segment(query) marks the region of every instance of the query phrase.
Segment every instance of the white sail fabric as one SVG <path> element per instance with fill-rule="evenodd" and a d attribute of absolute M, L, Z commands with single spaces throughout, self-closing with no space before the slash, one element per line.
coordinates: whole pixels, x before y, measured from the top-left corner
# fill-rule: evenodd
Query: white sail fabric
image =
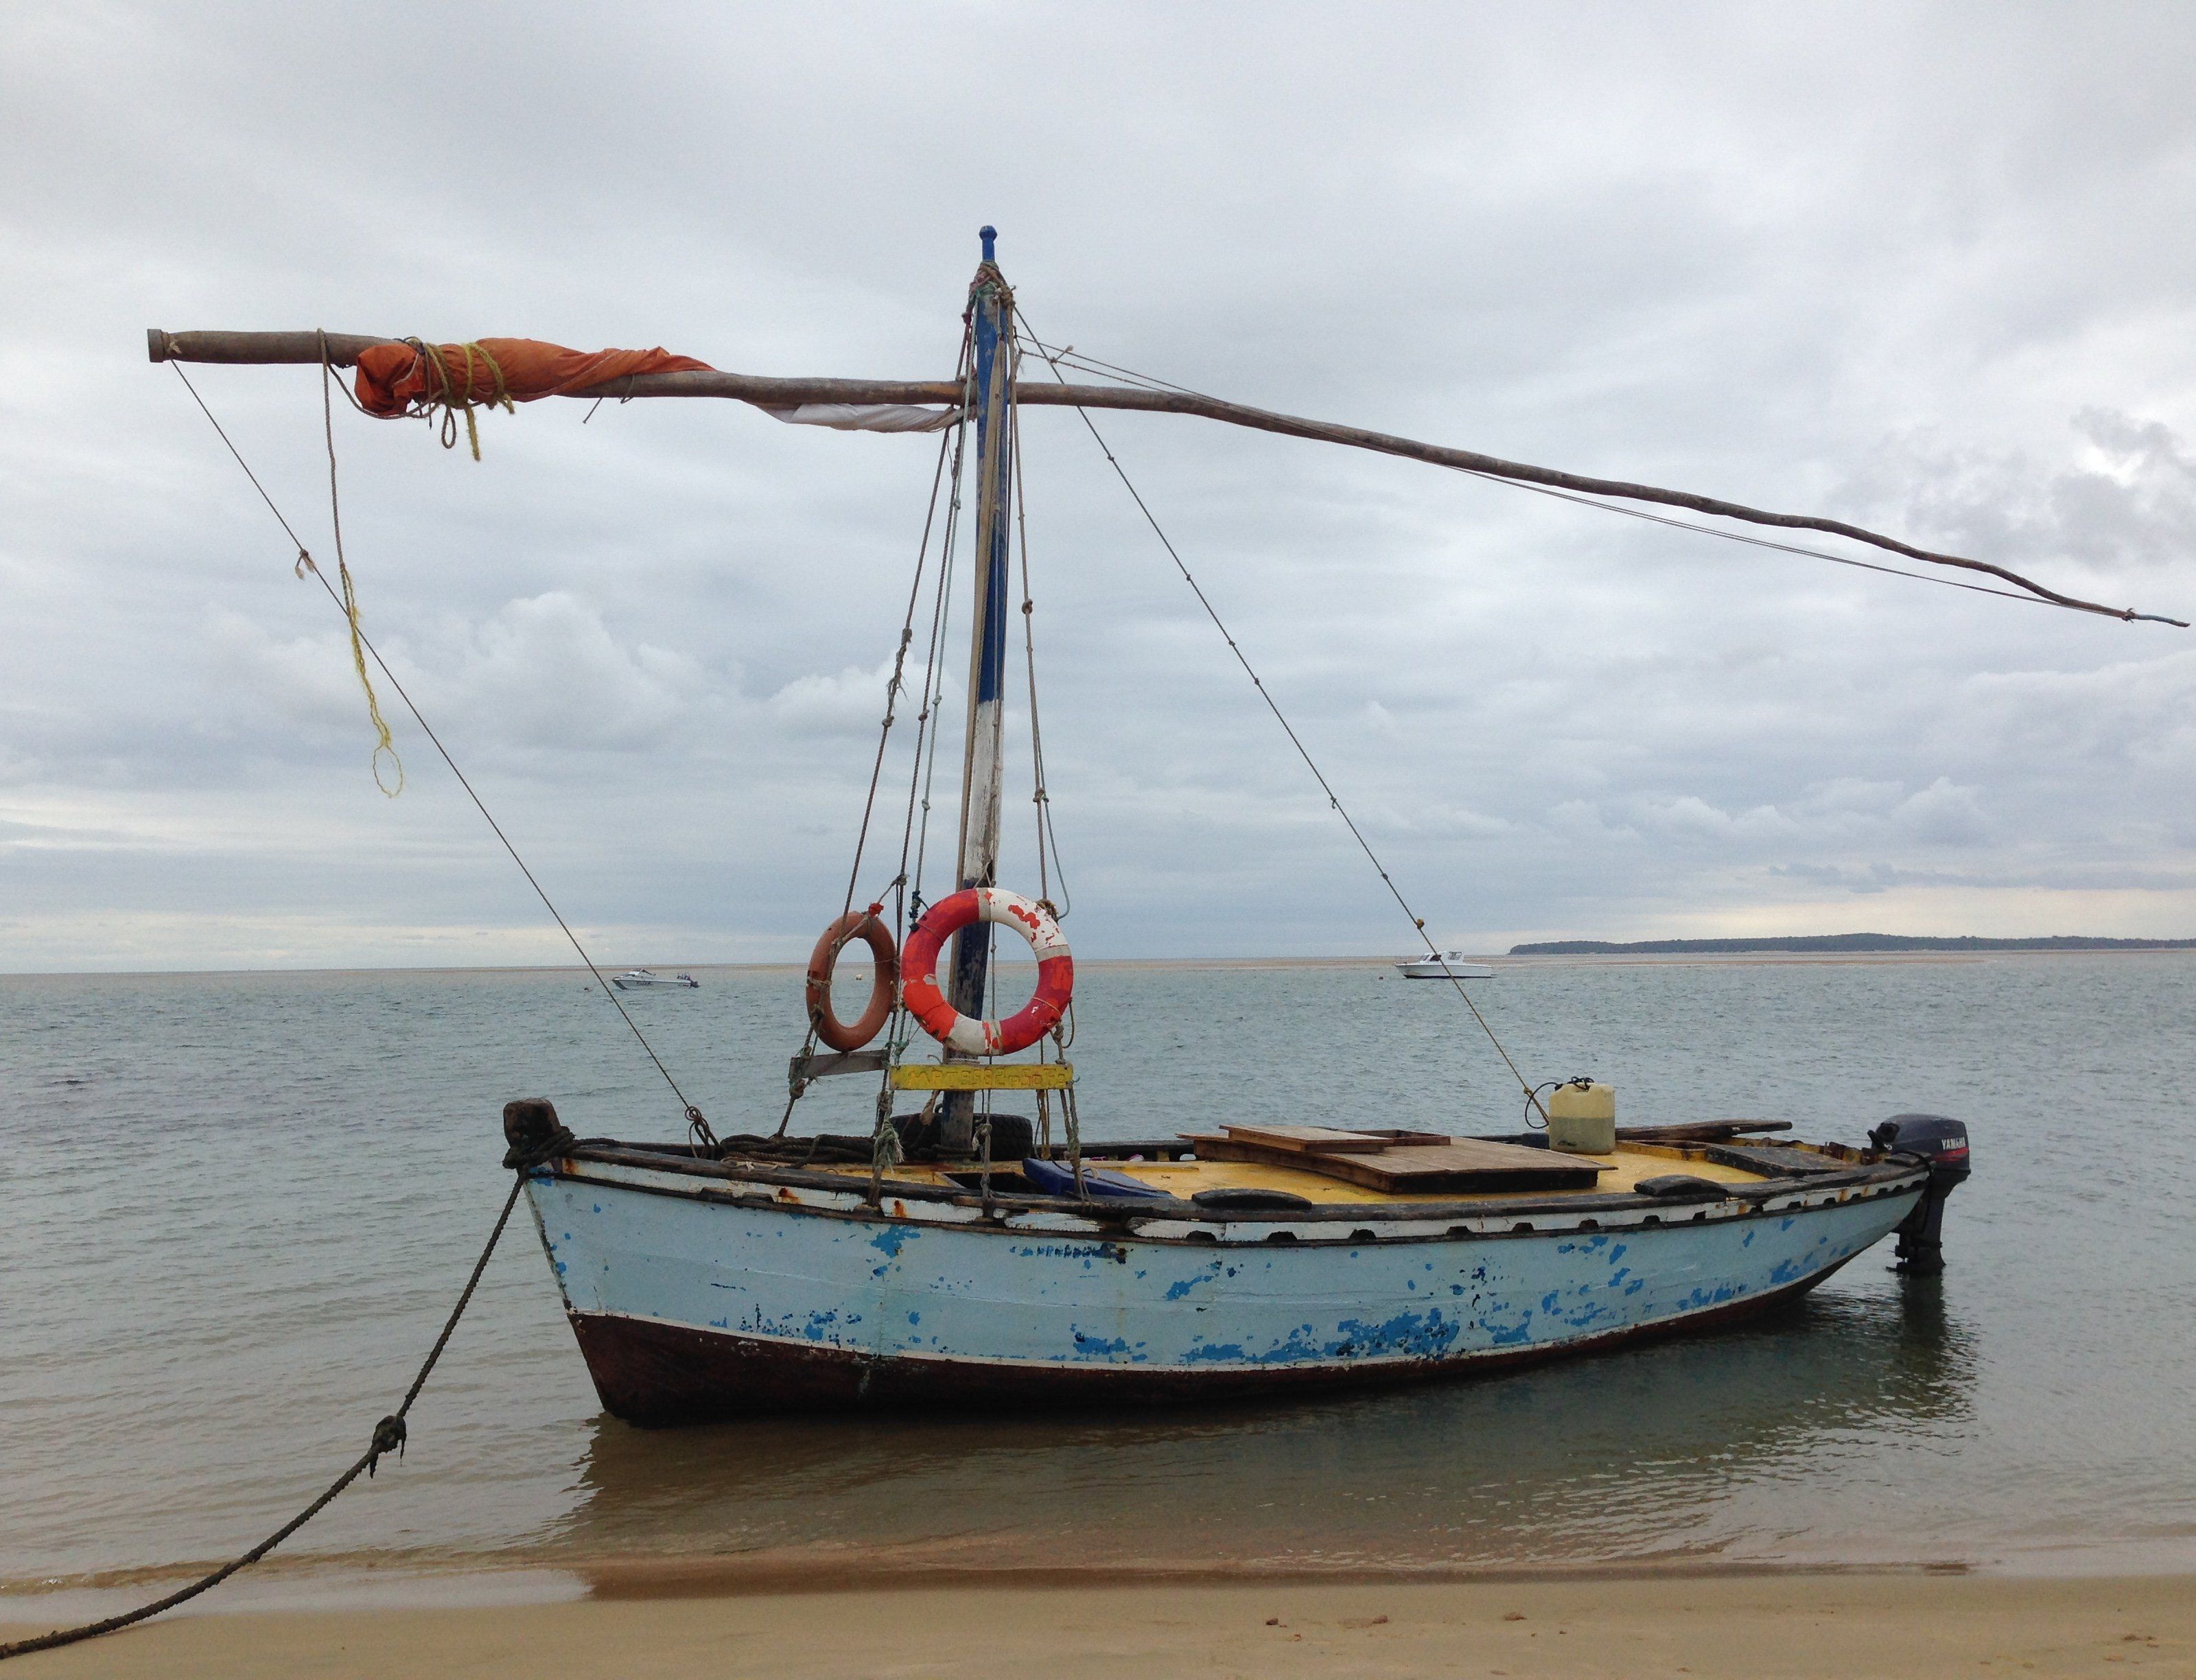
<path fill-rule="evenodd" d="M 958 420 L 960 410 L 903 404 L 805 403 L 793 408 L 768 408 L 764 411 L 788 424 L 818 425 L 841 430 L 889 432 L 926 432 L 943 430 Z"/>

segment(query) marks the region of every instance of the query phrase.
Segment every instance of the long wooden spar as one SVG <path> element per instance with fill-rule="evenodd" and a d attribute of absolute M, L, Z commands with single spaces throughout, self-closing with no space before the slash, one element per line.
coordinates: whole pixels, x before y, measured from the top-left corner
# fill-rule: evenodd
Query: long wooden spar
<path fill-rule="evenodd" d="M 1573 473 L 1338 424 L 1291 416 L 1190 393 L 1118 386 L 1031 383 L 1016 385 L 1020 405 L 1113 409 L 1190 415 L 1280 435 L 1345 445 L 1497 478 L 1581 494 L 1668 506 L 1754 525 L 1831 534 L 1925 563 L 1990 575 L 2052 605 L 2110 617 L 2188 627 L 2187 621 L 2071 597 L 1995 563 L 1922 548 L 1846 522 L 1814 516 L 1781 513 L 1689 492 Z M 691 397 L 738 400 L 768 410 L 787 410 L 807 404 L 956 406 L 962 401 L 962 387 L 952 382 L 765 377 L 715 370 L 633 375 L 569 395 L 587 398 Z M 153 327 L 147 332 L 150 360 L 237 365 L 316 364 L 324 360 L 349 367 L 370 347 L 409 341 L 379 336 L 301 332 L 167 332 Z"/>

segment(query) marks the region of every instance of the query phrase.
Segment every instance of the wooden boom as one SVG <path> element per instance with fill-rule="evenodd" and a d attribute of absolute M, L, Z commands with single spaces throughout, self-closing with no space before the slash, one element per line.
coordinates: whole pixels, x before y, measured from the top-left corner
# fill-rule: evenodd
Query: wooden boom
<path fill-rule="evenodd" d="M 1818 517 L 1780 513 L 1692 493 L 1578 474 L 1346 425 L 1286 415 L 1192 393 L 1117 386 L 1016 382 L 1015 398 L 1020 406 L 1124 410 L 1191 415 L 1268 432 L 1357 447 L 1491 477 L 1578 494 L 1659 505 L 1760 526 L 1819 532 L 1858 541 L 1912 560 L 1989 575 L 2052 605 L 2106 616 L 2188 627 L 2187 621 L 2070 597 L 1996 563 L 1931 551 L 1846 522 Z M 588 398 L 690 397 L 732 399 L 774 411 L 814 404 L 955 406 L 962 392 L 955 382 L 777 378 L 711 370 L 631 375 L 570 395 Z M 370 346 L 407 341 L 379 336 L 297 332 L 167 332 L 154 327 L 147 332 L 150 360 L 239 365 L 321 362 L 348 367 Z"/>

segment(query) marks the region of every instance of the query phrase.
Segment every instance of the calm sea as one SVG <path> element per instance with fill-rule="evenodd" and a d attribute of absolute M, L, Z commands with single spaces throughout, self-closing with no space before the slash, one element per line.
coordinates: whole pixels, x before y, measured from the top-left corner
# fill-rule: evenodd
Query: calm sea
<path fill-rule="evenodd" d="M 517 1224 L 413 1417 L 409 1454 L 355 1488 L 292 1543 L 284 1568 L 585 1567 L 601 1559 L 724 1560 L 799 1567 L 1563 1567 L 1607 1563 L 1938 1562 L 2019 1569 L 2196 1567 L 2196 1127 L 2190 1123 L 2196 956 L 2164 955 L 1858 962 L 1518 962 L 1476 989 L 1519 1061 L 1539 1078 L 1589 1072 L 1615 1083 L 1627 1121 L 1765 1115 L 1848 1141 L 1894 1111 L 1942 1111 L 1970 1122 L 1977 1175 L 1950 1204 L 1945 1279 L 1905 1283 L 1875 1252 L 1772 1323 L 1450 1387 L 1254 1410 L 1064 1419 L 903 1415 L 636 1432 L 600 1412 L 530 1233 Z M 578 1132 L 672 1136 L 677 1112 L 599 994 L 571 973 L 0 979 L 0 1592 L 115 1583 L 239 1550 L 293 1511 L 358 1452 L 431 1341 L 500 1203 L 501 1102 L 546 1093 Z M 1233 1116 L 1509 1130 L 1520 1105 L 1452 995 L 1366 965 L 1292 967 L 1089 967 L 1079 978 L 1078 1061 L 1094 1135 L 1151 1135 Z M 632 1000 L 671 1065 L 722 1132 L 773 1125 L 802 1019 L 795 972 L 704 969 L 700 990 Z M 861 1129 L 866 1089 L 804 1102 L 795 1129 Z"/>

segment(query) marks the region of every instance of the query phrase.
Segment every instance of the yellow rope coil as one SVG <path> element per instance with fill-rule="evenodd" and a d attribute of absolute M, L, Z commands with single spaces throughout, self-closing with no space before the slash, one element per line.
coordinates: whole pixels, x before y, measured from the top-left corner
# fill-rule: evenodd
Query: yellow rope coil
<path fill-rule="evenodd" d="M 482 459 L 474 401 L 471 395 L 476 355 L 492 376 L 494 389 L 486 405 L 515 413 L 515 404 L 508 394 L 505 378 L 496 359 L 477 342 L 467 342 L 457 346 L 465 358 L 462 379 L 454 378 L 438 347 L 421 338 L 410 339 L 439 385 L 439 390 L 422 400 L 421 412 L 431 413 L 438 406 L 444 412 L 442 442 L 445 448 L 455 447 L 457 417 L 462 413 L 472 457 L 477 462 Z"/>

